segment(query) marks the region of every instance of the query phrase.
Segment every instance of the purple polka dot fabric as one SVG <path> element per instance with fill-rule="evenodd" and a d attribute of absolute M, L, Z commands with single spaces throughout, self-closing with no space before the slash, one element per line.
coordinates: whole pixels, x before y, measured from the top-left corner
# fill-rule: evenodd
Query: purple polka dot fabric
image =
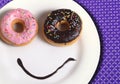
<path fill-rule="evenodd" d="M 12 0 L 0 0 L 0 8 L 4 6 L 6 4 Z"/>
<path fill-rule="evenodd" d="M 99 65 L 96 72 L 94 76 L 90 82 L 90 84 L 120 84 L 120 0 L 77 0 L 75 1 L 81 5 L 81 6 L 85 8 L 88 13 L 90 14 L 94 21 L 97 27 L 97 29 L 99 33 L 101 41 L 101 56 Z M 7 3 L 11 1 L 9 0 L 0 0 L 0 8 L 2 7 Z"/>

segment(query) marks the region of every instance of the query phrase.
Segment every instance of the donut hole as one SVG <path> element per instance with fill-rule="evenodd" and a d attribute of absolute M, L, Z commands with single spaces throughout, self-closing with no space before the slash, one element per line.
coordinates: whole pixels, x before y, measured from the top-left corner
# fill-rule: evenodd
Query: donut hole
<path fill-rule="evenodd" d="M 60 21 L 62 22 L 58 22 L 56 25 L 56 28 L 60 31 L 65 31 L 69 29 L 69 23 L 66 21 Z"/>
<path fill-rule="evenodd" d="M 12 26 L 13 30 L 18 33 L 19 33 L 23 32 L 24 28 L 24 22 L 20 20 L 15 20 L 14 22 L 13 20 Z"/>
<path fill-rule="evenodd" d="M 16 25 L 15 23 L 13 28 L 15 32 L 19 33 L 23 32 L 23 28 L 24 29 L 22 24 L 20 23 L 16 23 Z"/>

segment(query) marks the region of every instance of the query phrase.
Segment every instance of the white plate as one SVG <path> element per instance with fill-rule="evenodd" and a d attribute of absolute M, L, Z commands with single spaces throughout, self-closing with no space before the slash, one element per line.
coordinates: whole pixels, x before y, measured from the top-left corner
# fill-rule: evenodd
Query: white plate
<path fill-rule="evenodd" d="M 89 82 L 93 75 L 97 67 L 100 55 L 100 43 L 98 34 L 95 26 L 91 18 L 85 10 L 75 2 L 71 0 L 16 0 L 12 1 L 1 9 L 0 10 L 0 18 L 9 10 L 11 9 L 20 8 L 26 9 L 32 12 L 33 14 L 37 19 L 40 25 L 39 28 L 41 29 L 44 21 L 47 16 L 47 14 L 53 10 L 63 8 L 67 8 L 72 10 L 78 13 L 82 20 L 83 26 L 82 32 L 81 33 L 81 37 L 78 42 L 77 42 L 71 46 L 67 47 L 60 47 L 52 46 L 43 40 L 40 34 L 38 34 L 34 40 L 29 44 L 25 46 L 20 47 L 16 47 L 8 45 L 1 41 L 0 42 L 0 84 L 86 84 Z M 25 67 L 33 74 L 39 76 L 44 76 L 51 73 L 62 64 L 67 58 L 72 57 L 76 59 L 77 61 L 67 63 L 63 68 L 59 70 L 56 74 L 49 78 L 44 80 L 38 80 L 33 78 L 29 76 L 18 66 L 17 62 L 17 58 L 21 58 Z"/>

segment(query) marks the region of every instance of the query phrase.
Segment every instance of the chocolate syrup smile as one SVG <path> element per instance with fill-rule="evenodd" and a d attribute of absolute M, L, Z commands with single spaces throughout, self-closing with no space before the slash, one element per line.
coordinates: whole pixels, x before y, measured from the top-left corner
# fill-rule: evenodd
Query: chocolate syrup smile
<path fill-rule="evenodd" d="M 60 66 L 53 72 L 52 73 L 45 76 L 41 76 L 40 78 L 40 76 L 36 76 L 30 73 L 24 66 L 20 58 L 18 58 L 17 61 L 18 64 L 23 70 L 26 74 L 36 79 L 38 79 L 43 80 L 48 78 L 52 76 L 56 73 L 57 73 L 57 71 L 61 69 L 63 67 L 64 67 L 65 64 L 71 61 L 75 61 L 75 59 L 73 58 L 69 58 Z"/>

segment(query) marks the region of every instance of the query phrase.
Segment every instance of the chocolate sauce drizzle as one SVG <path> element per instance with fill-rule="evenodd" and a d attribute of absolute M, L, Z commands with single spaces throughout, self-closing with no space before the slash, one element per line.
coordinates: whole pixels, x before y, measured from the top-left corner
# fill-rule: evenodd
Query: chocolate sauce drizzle
<path fill-rule="evenodd" d="M 61 69 L 65 64 L 71 61 L 75 61 L 75 59 L 73 58 L 69 58 L 59 67 L 53 72 L 52 73 L 45 76 L 41 76 L 40 78 L 40 76 L 36 76 L 29 72 L 24 66 L 20 58 L 18 58 L 17 61 L 18 64 L 23 70 L 26 74 L 36 79 L 38 79 L 43 80 L 48 78 L 52 76 L 56 73 L 57 73 L 57 71 Z"/>

